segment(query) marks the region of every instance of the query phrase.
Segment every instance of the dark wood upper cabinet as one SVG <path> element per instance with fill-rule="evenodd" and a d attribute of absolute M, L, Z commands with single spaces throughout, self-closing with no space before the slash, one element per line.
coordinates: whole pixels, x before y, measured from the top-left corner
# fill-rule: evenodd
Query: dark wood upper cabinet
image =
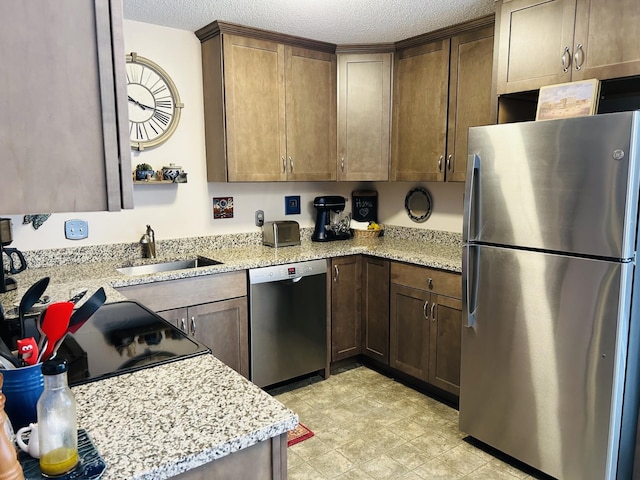
<path fill-rule="evenodd" d="M 15 214 L 88 211 L 115 211 L 125 208 L 133 208 L 133 194 L 126 86 L 125 56 L 122 17 L 122 2 L 118 0 L 98 0 L 77 2 L 73 0 L 44 0 L 36 2 L 0 2 L 0 17 L 4 21 L 0 33 L 0 57 L 2 61 L 2 74 L 0 78 L 0 155 L 2 159 L 2 198 L 0 214 Z"/>
<path fill-rule="evenodd" d="M 338 54 L 338 181 L 385 181 L 389 180 L 391 115 L 391 77 L 392 53 L 364 53 Z"/>
<path fill-rule="evenodd" d="M 640 15 L 640 3 L 635 0 L 621 0 L 613 4 L 604 0 L 506 0 L 496 3 L 498 36 L 497 94 L 503 94 L 536 90 L 542 86 L 592 78 L 603 80 L 640 74 L 640 44 L 637 40 L 638 22 Z"/>
<path fill-rule="evenodd" d="M 445 154 L 447 121 L 448 78 L 450 39 L 444 39 L 417 46 L 403 49 L 397 51 L 394 76 L 393 154 L 392 158 L 391 181 L 444 181 L 443 167 Z"/>
<path fill-rule="evenodd" d="M 215 22 L 195 33 L 202 42 L 203 83 L 205 115 L 205 138 L 208 181 L 312 181 L 337 180 L 336 147 L 336 86 L 337 66 L 334 45 L 220 22 Z"/>
<path fill-rule="evenodd" d="M 493 15 L 467 23 L 398 43 L 394 72 L 394 96 L 392 142 L 391 181 L 465 181 L 467 149 L 466 140 L 469 126 L 492 124 L 492 83 L 493 61 Z"/>
<path fill-rule="evenodd" d="M 469 127 L 494 124 L 492 112 L 492 82 L 494 35 L 494 27 L 486 28 L 455 36 L 451 40 L 451 49 L 449 73 L 449 95 L 447 133 L 447 151 L 445 181 L 464 182 L 466 178 L 466 168 L 468 152 L 467 140 Z"/>

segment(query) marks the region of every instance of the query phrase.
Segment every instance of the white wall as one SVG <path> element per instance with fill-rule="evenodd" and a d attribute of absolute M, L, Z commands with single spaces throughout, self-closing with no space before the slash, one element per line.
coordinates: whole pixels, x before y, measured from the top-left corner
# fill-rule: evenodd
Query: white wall
<path fill-rule="evenodd" d="M 337 194 L 350 198 L 351 191 L 365 188 L 378 190 L 379 199 L 379 220 L 385 223 L 439 230 L 461 232 L 462 196 L 463 186 L 459 184 L 423 184 L 433 195 L 434 210 L 430 219 L 421 224 L 412 223 L 404 212 L 404 198 L 407 192 L 418 184 L 400 183 L 361 184 L 357 183 L 262 183 L 242 184 L 206 182 L 200 42 L 192 32 L 125 20 L 124 25 L 126 52 L 133 51 L 156 62 L 166 70 L 175 82 L 184 105 L 179 126 L 171 138 L 161 146 L 141 152 L 132 152 L 132 164 L 146 162 L 158 170 L 171 162 L 181 166 L 188 174 L 188 183 L 171 185 L 134 185 L 134 209 L 117 212 L 54 213 L 37 231 L 30 225 L 22 225 L 22 216 L 10 216 L 13 225 L 14 247 L 29 250 L 138 241 L 149 223 L 154 228 L 157 239 L 177 238 L 259 230 L 254 224 L 254 211 L 264 209 L 266 220 L 285 219 L 298 221 L 303 227 L 314 225 L 314 211 L 311 203 L 314 197 L 323 194 Z M 66 240 L 64 236 L 64 221 L 76 218 L 89 221 L 89 238 L 77 241 Z M 234 219 L 213 219 L 212 197 L 234 196 Z M 284 216 L 284 195 L 301 195 L 301 215 Z"/>

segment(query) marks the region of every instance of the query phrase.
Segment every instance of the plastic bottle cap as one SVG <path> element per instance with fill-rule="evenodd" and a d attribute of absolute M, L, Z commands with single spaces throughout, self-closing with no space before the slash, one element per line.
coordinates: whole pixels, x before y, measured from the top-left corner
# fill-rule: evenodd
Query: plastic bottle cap
<path fill-rule="evenodd" d="M 45 361 L 42 365 L 41 368 L 43 375 L 56 375 L 62 373 L 67 372 L 68 368 L 66 359 L 62 358 L 56 358 Z"/>

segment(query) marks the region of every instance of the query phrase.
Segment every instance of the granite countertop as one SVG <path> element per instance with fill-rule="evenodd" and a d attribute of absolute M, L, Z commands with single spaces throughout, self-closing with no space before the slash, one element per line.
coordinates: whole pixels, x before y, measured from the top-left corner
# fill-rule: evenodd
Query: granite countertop
<path fill-rule="evenodd" d="M 108 246 L 94 248 L 89 257 L 79 256 L 76 263 L 40 266 L 28 257 L 28 263 L 37 265 L 13 276 L 19 284 L 16 290 L 0 295 L 0 301 L 8 318 L 17 317 L 17 305 L 28 287 L 41 278 L 47 276 L 51 279 L 46 293 L 52 301 L 62 301 L 68 299 L 80 290 L 87 289 L 89 293 L 78 303 L 79 307 L 97 288 L 104 287 L 108 303 L 127 299 L 115 288 L 153 282 L 235 271 L 288 263 L 358 254 L 363 254 L 461 273 L 461 248 L 457 236 L 429 239 L 385 235 L 380 238 L 368 238 L 319 243 L 304 239 L 299 246 L 275 248 L 263 246 L 259 244 L 243 245 L 224 244 L 220 245 L 198 242 L 186 245 L 163 245 L 157 250 L 162 253 L 155 259 L 142 259 L 134 253 L 123 254 L 108 251 Z M 224 262 L 219 265 L 142 275 L 130 276 L 119 273 L 117 267 L 191 258 L 198 255 Z"/>
<path fill-rule="evenodd" d="M 78 425 L 87 431 L 108 467 L 102 478 L 106 480 L 117 479 L 139 480 L 168 478 L 286 432 L 298 424 L 298 416 L 262 390 L 209 354 L 161 365 L 72 388 L 78 404 Z"/>
<path fill-rule="evenodd" d="M 104 479 L 158 479 L 167 478 L 286 432 L 298 425 L 297 415 L 211 355 L 207 354 L 79 386 L 73 387 L 78 403 L 79 428 L 85 428 L 108 465 Z M 89 291 L 79 306 L 98 288 L 104 287 L 108 302 L 126 300 L 116 288 L 146 283 L 242 270 L 273 265 L 358 254 L 363 254 L 461 273 L 461 252 L 459 235 L 442 232 L 413 234 L 389 229 L 382 238 L 368 238 L 322 243 L 310 242 L 308 234 L 299 246 L 276 248 L 263 246 L 252 237 L 248 242 L 211 237 L 158 242 L 159 259 L 141 260 L 137 244 L 88 247 L 55 251 L 24 252 L 30 268 L 14 276 L 18 283 L 18 290 L 0 295 L 0 300 L 8 317 L 16 317 L 14 309 L 29 286 L 46 275 L 51 278 L 46 293 L 54 301 L 66 300 L 83 288 Z M 198 255 L 224 262 L 219 265 L 129 277 L 118 272 L 116 267 L 191 258 Z"/>

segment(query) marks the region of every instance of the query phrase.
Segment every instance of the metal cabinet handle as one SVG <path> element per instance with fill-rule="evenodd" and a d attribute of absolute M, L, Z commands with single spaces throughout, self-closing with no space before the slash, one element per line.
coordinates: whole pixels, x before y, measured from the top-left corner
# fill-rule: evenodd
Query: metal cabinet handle
<path fill-rule="evenodd" d="M 569 69 L 571 66 L 571 57 L 570 50 L 569 46 L 565 46 L 561 59 L 562 64 L 563 68 L 563 72 L 566 73 Z"/>
<path fill-rule="evenodd" d="M 428 320 L 429 318 L 427 311 L 429 303 L 430 302 L 426 301 L 425 302 L 423 306 L 423 314 L 425 319 Z"/>
<path fill-rule="evenodd" d="M 342 157 L 341 160 L 341 171 L 344 172 L 344 157 Z"/>
<path fill-rule="evenodd" d="M 184 317 L 180 319 L 180 325 L 179 325 L 182 331 L 187 332 L 186 321 Z"/>
<path fill-rule="evenodd" d="M 334 265 L 334 282 L 336 282 L 338 281 L 339 273 L 339 269 L 338 265 Z"/>
<path fill-rule="evenodd" d="M 191 335 L 195 335 L 196 333 L 196 325 L 195 316 L 191 316 L 190 319 L 190 333 Z"/>
<path fill-rule="evenodd" d="M 438 170 L 441 171 L 442 171 L 442 164 L 444 157 L 445 156 L 441 155 L 438 160 Z"/>
<path fill-rule="evenodd" d="M 581 70 L 581 68 L 584 62 L 584 52 L 582 43 L 578 43 L 576 47 L 575 53 L 574 56 L 574 62 L 575 70 L 577 71 Z"/>
<path fill-rule="evenodd" d="M 451 171 L 452 160 L 452 156 L 450 153 L 447 158 L 447 170 L 450 171 Z"/>
<path fill-rule="evenodd" d="M 431 311 L 431 318 L 434 323 L 436 320 L 435 316 L 434 311 L 436 304 L 435 302 L 432 302 Z"/>
<path fill-rule="evenodd" d="M 294 168 L 294 164 L 292 158 L 293 157 L 288 157 L 289 162 L 290 166 L 290 172 L 292 173 Z"/>
<path fill-rule="evenodd" d="M 433 289 L 433 280 L 430 276 L 427 280 L 427 284 L 429 289 Z"/>
<path fill-rule="evenodd" d="M 281 157 L 282 163 L 282 173 L 286 173 L 286 161 L 284 156 Z"/>

